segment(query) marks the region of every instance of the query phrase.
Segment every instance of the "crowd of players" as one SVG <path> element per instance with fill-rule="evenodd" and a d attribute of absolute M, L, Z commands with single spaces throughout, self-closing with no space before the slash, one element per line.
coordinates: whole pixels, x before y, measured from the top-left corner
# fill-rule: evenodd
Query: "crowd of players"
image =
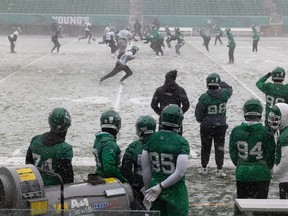
<path fill-rule="evenodd" d="M 121 128 L 121 116 L 114 110 L 105 110 L 100 117 L 100 123 L 101 131 L 96 133 L 93 149 L 93 153 L 96 163 L 96 174 L 101 178 L 113 177 L 124 183 L 129 183 L 134 190 L 134 200 L 131 204 L 131 210 L 159 210 L 162 215 L 179 215 L 187 216 L 189 211 L 188 193 L 185 183 L 185 174 L 187 170 L 190 151 L 189 143 L 182 135 L 184 114 L 190 107 L 188 98 L 184 89 L 176 83 L 177 70 L 166 72 L 164 85 L 156 89 L 151 102 L 151 107 L 159 116 L 159 128 L 156 132 L 156 120 L 148 115 L 143 115 L 138 118 L 135 124 L 137 139 L 127 146 L 121 162 L 121 151 L 117 143 L 117 135 Z M 236 198 L 242 198 L 267 199 L 271 178 L 279 183 L 279 198 L 288 199 L 288 173 L 286 168 L 288 163 L 288 85 L 283 83 L 285 76 L 285 69 L 278 67 L 258 79 L 256 86 L 266 95 L 265 126 L 261 121 L 264 109 L 260 101 L 254 98 L 247 100 L 243 105 L 244 121 L 232 129 L 229 141 L 229 152 L 231 160 L 236 167 Z M 208 165 L 212 145 L 214 142 L 215 158 L 217 166 L 216 177 L 226 178 L 223 168 L 225 134 L 228 126 L 226 122 L 226 105 L 233 92 L 232 87 L 223 81 L 218 73 L 212 73 L 206 77 L 207 90 L 200 95 L 195 110 L 195 116 L 200 125 L 201 149 L 201 168 L 199 172 L 203 176 L 208 175 Z M 51 131 L 36 136 L 32 139 L 26 155 L 26 162 L 59 174 L 63 179 L 63 183 L 72 183 L 74 179 L 72 165 L 73 147 L 64 140 L 71 123 L 71 115 L 67 109 L 59 107 L 52 110 L 48 119 Z M 45 186 L 59 184 L 59 180 L 49 175 L 42 174 Z M 235 206 L 235 215 L 242 215 Z M 273 82 L 266 82 L 271 77 Z M 275 144 L 275 136 L 279 137 Z"/>
<path fill-rule="evenodd" d="M 138 41 L 135 36 L 138 36 L 143 43 L 150 43 L 150 47 L 156 54 L 155 58 L 159 58 L 164 55 L 163 49 L 164 47 L 166 51 L 171 48 L 171 42 L 175 40 L 175 56 L 181 56 L 180 49 L 185 43 L 184 37 L 179 27 L 175 27 L 172 31 L 166 24 L 165 29 L 165 36 L 160 30 L 160 23 L 156 18 L 151 25 L 146 25 L 144 29 L 138 19 L 137 19 L 133 26 L 134 27 L 127 27 L 123 29 L 119 29 L 111 24 L 110 24 L 104 29 L 102 42 L 97 42 L 100 44 L 105 44 L 109 46 L 111 50 L 111 56 L 119 58 L 126 51 L 127 43 L 131 43 L 131 41 Z M 60 47 L 59 38 L 63 37 L 62 33 L 63 29 L 63 26 L 58 24 L 54 18 L 51 24 L 51 30 L 52 34 L 51 39 L 54 45 L 51 51 L 52 54 L 55 48 L 58 54 Z M 228 54 L 229 60 L 229 64 L 234 64 L 234 53 L 236 46 L 233 34 L 230 28 L 225 29 L 228 41 L 227 47 L 229 48 Z M 85 35 L 77 39 L 80 40 L 88 38 L 88 43 L 90 44 L 92 39 L 94 41 L 96 40 L 91 31 L 92 27 L 92 23 L 91 20 L 83 21 Z M 203 38 L 203 45 L 209 53 L 209 44 L 211 40 L 210 29 L 198 28 L 199 35 Z M 256 25 L 252 25 L 252 52 L 258 52 L 258 43 L 260 39 L 260 34 Z M 8 36 L 8 39 L 10 43 L 10 52 L 15 54 L 15 47 L 18 36 L 21 32 L 21 28 L 18 27 L 13 33 Z M 225 32 L 215 23 L 213 27 L 215 33 L 216 33 L 214 46 L 218 40 L 222 46 L 223 43 L 221 39 Z M 165 46 L 164 39 L 166 37 L 166 44 Z M 116 53 L 118 50 L 118 56 Z"/>
<path fill-rule="evenodd" d="M 159 116 L 159 127 L 156 133 L 156 121 L 150 116 L 144 115 L 139 117 L 136 123 L 136 131 L 139 138 L 128 146 L 122 159 L 122 167 L 118 167 L 121 152 L 117 142 L 117 135 L 121 127 L 121 118 L 116 111 L 110 110 L 103 112 L 100 118 L 101 132 L 97 133 L 93 148 L 97 169 L 97 174 L 102 177 L 115 177 L 121 181 L 130 183 L 134 190 L 135 200 L 131 205 L 131 209 L 151 209 L 160 210 L 161 215 L 188 215 L 189 207 L 187 191 L 184 178 L 188 165 L 189 143 L 182 135 L 183 128 L 182 123 L 184 113 L 189 109 L 189 102 L 185 90 L 176 83 L 177 71 L 167 72 L 163 88 L 158 88 L 152 98 L 151 107 Z M 287 141 L 288 137 L 288 119 L 288 88 L 283 82 L 285 75 L 285 69 L 278 67 L 259 79 L 256 84 L 259 89 L 266 94 L 266 103 L 265 126 L 261 122 L 263 108 L 260 102 L 256 99 L 247 100 L 243 106 L 245 121 L 231 131 L 229 145 L 229 151 L 232 162 L 236 165 L 237 198 L 267 198 L 268 194 L 272 168 L 274 167 L 274 179 L 279 182 L 279 193 L 281 199 L 288 199 L 288 175 L 285 168 L 288 163 Z M 221 80 L 219 74 L 213 73 L 206 78 L 207 91 L 200 96 L 195 110 L 195 117 L 200 124 L 201 146 L 201 167 L 199 174 L 208 175 L 208 166 L 212 143 L 214 141 L 217 168 L 216 177 L 226 177 L 222 168 L 223 164 L 225 135 L 227 129 L 226 118 L 226 105 L 233 92 L 231 86 Z M 74 175 L 71 161 L 73 156 L 72 146 L 65 142 L 67 131 L 71 124 L 71 117 L 69 111 L 64 108 L 55 108 L 49 115 L 50 131 L 33 138 L 27 152 L 26 162 L 59 173 L 65 183 L 70 183 L 74 181 Z M 101 78 L 100 82 L 124 70 L 127 74 L 121 79 L 121 83 L 133 73 L 126 64 L 140 50 L 136 45 L 127 50 L 127 46 L 131 40 L 137 41 L 136 36 L 145 43 L 150 43 L 151 50 L 155 51 L 156 57 L 163 55 L 164 37 L 160 32 L 157 23 L 153 23 L 151 29 L 146 28 L 142 36 L 140 21 L 136 21 L 133 32 L 130 28 L 118 30 L 112 25 L 107 26 L 104 31 L 102 43 L 109 46 L 114 58 L 118 50 L 117 61 L 114 69 L 108 74 Z M 176 41 L 175 49 L 176 55 L 180 55 L 180 49 L 185 43 L 183 35 L 177 26 L 172 32 L 166 25 L 166 43 L 169 49 L 172 41 Z M 228 38 L 229 56 L 229 64 L 234 62 L 234 50 L 236 46 L 231 29 L 225 29 Z M 61 35 L 62 26 L 58 25 L 52 35 L 54 46 L 51 51 L 59 51 L 60 45 L 58 39 Z M 87 21 L 85 25 L 85 36 L 79 38 L 79 40 L 88 38 L 88 43 L 92 43 L 91 22 Z M 253 40 L 252 51 L 257 53 L 257 45 L 260 37 L 256 27 L 252 25 L 253 33 Z M 208 52 L 211 36 L 199 28 L 199 34 L 203 39 L 205 47 Z M 11 52 L 14 53 L 15 46 L 12 42 L 20 33 L 22 29 L 17 29 L 8 37 L 11 44 Z M 219 41 L 222 46 L 223 30 L 215 25 L 216 36 L 214 46 Z M 59 184 L 58 180 L 43 174 L 44 184 L 48 185 Z M 276 145 L 274 139 L 277 130 L 280 134 Z M 268 77 L 272 77 L 273 83 L 267 82 Z M 181 199 L 181 204 L 174 201 Z M 163 106 L 163 96 L 166 104 Z M 139 164 L 140 157 L 142 162 Z"/>

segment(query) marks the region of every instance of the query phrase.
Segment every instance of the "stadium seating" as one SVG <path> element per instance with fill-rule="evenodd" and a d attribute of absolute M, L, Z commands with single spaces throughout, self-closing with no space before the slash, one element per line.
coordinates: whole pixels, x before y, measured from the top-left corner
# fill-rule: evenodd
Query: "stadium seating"
<path fill-rule="evenodd" d="M 261 0 L 180 0 L 176 1 L 170 0 L 160 0 L 156 1 L 152 0 L 144 0 L 144 15 L 169 15 L 167 14 L 175 15 L 200 15 L 231 16 L 263 16 L 267 15 L 267 11 L 263 8 Z"/>
<path fill-rule="evenodd" d="M 281 15 L 285 16 L 286 15 L 287 17 L 288 13 L 288 7 L 287 0 L 274 0 L 274 3 L 277 10 Z"/>
<path fill-rule="evenodd" d="M 143 15 L 200 15 L 231 16 L 256 16 L 267 15 L 267 12 L 263 8 L 261 0 L 179 0 L 176 2 L 172 0 L 144 0 L 144 8 Z M 72 14 L 92 14 L 96 15 L 101 14 L 110 14 L 108 15 L 117 14 L 129 14 L 130 2 L 129 0 L 83 0 L 26 0 L 0 0 L 0 12 L 5 13 L 19 13 L 42 14 L 63 14 L 67 15 Z M 275 0 L 281 8 L 288 10 L 288 7 L 284 0 Z"/>
<path fill-rule="evenodd" d="M 107 14 L 114 15 L 129 14 L 130 0 L 104 0 L 106 1 L 100 0 L 80 0 L 82 1 L 76 0 L 0 0 L 0 13 L 23 13 L 28 14 L 59 14 L 64 15 L 74 14 L 72 15 L 81 14 Z"/>

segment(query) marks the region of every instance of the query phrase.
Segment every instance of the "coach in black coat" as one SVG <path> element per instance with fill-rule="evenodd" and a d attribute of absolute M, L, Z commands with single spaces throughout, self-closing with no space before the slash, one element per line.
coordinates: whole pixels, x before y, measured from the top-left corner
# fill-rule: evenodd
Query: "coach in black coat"
<path fill-rule="evenodd" d="M 151 102 L 151 106 L 154 111 L 160 116 L 161 112 L 163 108 L 170 104 L 176 104 L 180 107 L 182 108 L 184 114 L 189 108 L 190 106 L 189 100 L 187 96 L 186 91 L 180 86 L 175 82 L 177 75 L 177 70 L 173 70 L 168 72 L 167 72 L 165 76 L 165 82 L 162 86 L 157 88 L 154 94 Z M 182 124 L 180 129 L 179 134 L 182 135 Z M 159 131 L 162 127 L 160 123 L 161 122 L 159 119 Z"/>

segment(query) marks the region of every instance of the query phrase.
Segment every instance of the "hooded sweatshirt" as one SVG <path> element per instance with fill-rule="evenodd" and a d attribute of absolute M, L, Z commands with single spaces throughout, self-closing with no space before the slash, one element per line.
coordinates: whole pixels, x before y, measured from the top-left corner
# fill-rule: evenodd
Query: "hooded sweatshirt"
<path fill-rule="evenodd" d="M 122 174 L 120 170 L 120 165 L 121 151 L 119 147 L 116 142 L 116 138 L 111 134 L 106 132 L 101 132 L 96 134 L 96 137 L 94 143 L 93 149 L 93 153 L 95 157 L 96 165 L 96 173 L 105 178 L 113 177 L 116 178 L 122 182 L 122 183 L 127 182 L 127 180 Z"/>
<path fill-rule="evenodd" d="M 160 115 L 163 108 L 170 104 L 175 104 L 182 108 L 184 114 L 189 108 L 190 107 L 190 103 L 185 90 L 181 87 L 175 82 L 177 75 L 177 70 L 173 70 L 166 73 L 165 78 L 165 83 L 161 87 L 157 88 L 154 94 L 151 102 L 151 106 L 154 111 L 159 115 Z"/>
<path fill-rule="evenodd" d="M 288 182 L 288 168 L 287 170 L 288 164 L 288 104 L 282 103 L 277 103 L 276 106 L 278 106 L 280 110 L 282 116 L 282 120 L 279 129 L 280 134 L 277 140 L 276 151 L 275 165 L 273 169 L 273 180 L 277 182 Z"/>

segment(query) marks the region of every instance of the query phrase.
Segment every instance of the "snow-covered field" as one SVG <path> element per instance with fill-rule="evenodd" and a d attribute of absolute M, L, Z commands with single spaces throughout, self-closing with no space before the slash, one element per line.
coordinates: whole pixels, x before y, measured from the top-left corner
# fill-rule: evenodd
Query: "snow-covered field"
<path fill-rule="evenodd" d="M 228 142 L 231 129 L 243 120 L 242 106 L 245 101 L 252 97 L 258 98 L 264 103 L 264 95 L 256 88 L 255 84 L 258 78 L 278 66 L 288 69 L 288 38 L 261 38 L 257 54 L 252 52 L 252 38 L 235 38 L 237 45 L 235 52 L 235 64 L 227 64 L 228 56 L 227 39 L 223 37 L 223 45 L 214 46 L 214 37 L 210 43 L 210 52 L 205 51 L 201 37 L 186 37 L 186 44 L 181 48 L 182 57 L 175 57 L 174 47 L 166 52 L 162 58 L 156 60 L 154 54 L 148 45 L 140 42 L 134 42 L 140 49 L 137 59 L 128 63 L 134 74 L 125 81 L 125 86 L 120 85 L 119 79 L 125 74 L 122 72 L 99 85 L 99 78 L 112 70 L 117 60 L 110 55 L 110 49 L 106 45 L 98 44 L 101 38 L 91 44 L 84 40 L 79 41 L 75 38 L 63 38 L 59 40 L 62 46 L 59 54 L 51 54 L 52 43 L 49 36 L 30 36 L 20 35 L 16 45 L 16 54 L 10 54 L 9 43 L 6 36 L 0 36 L 0 138 L 0 166 L 8 166 L 23 163 L 25 154 L 31 139 L 34 135 L 43 133 L 49 130 L 47 118 L 50 111 L 55 107 L 62 106 L 67 108 L 72 114 L 72 124 L 67 135 L 67 141 L 74 146 L 74 157 L 73 161 L 77 181 L 81 181 L 86 176 L 87 172 L 92 172 L 95 166 L 92 150 L 95 134 L 99 129 L 99 119 L 102 112 L 107 109 L 112 108 L 118 110 L 122 118 L 122 127 L 118 138 L 118 142 L 123 152 L 128 144 L 136 138 L 135 131 L 135 122 L 140 115 L 149 114 L 159 119 L 150 107 L 150 102 L 155 89 L 164 83 L 165 73 L 174 69 L 178 70 L 177 82 L 187 91 L 191 106 L 185 115 L 183 136 L 189 141 L 191 149 L 190 166 L 187 176 L 187 183 L 190 195 L 191 215 L 233 215 L 233 199 L 235 192 L 234 168 L 230 161 L 228 151 Z M 215 175 L 214 150 L 211 155 L 210 166 L 211 174 L 204 178 L 197 173 L 197 169 L 200 165 L 200 147 L 199 126 L 194 117 L 195 108 L 198 98 L 206 89 L 205 79 L 210 72 L 217 72 L 225 82 L 233 86 L 234 92 L 228 104 L 227 113 L 229 128 L 227 132 L 224 167 L 228 173 L 227 179 L 215 179 Z M 276 183 L 271 184 L 270 198 L 278 198 L 278 189 Z"/>

